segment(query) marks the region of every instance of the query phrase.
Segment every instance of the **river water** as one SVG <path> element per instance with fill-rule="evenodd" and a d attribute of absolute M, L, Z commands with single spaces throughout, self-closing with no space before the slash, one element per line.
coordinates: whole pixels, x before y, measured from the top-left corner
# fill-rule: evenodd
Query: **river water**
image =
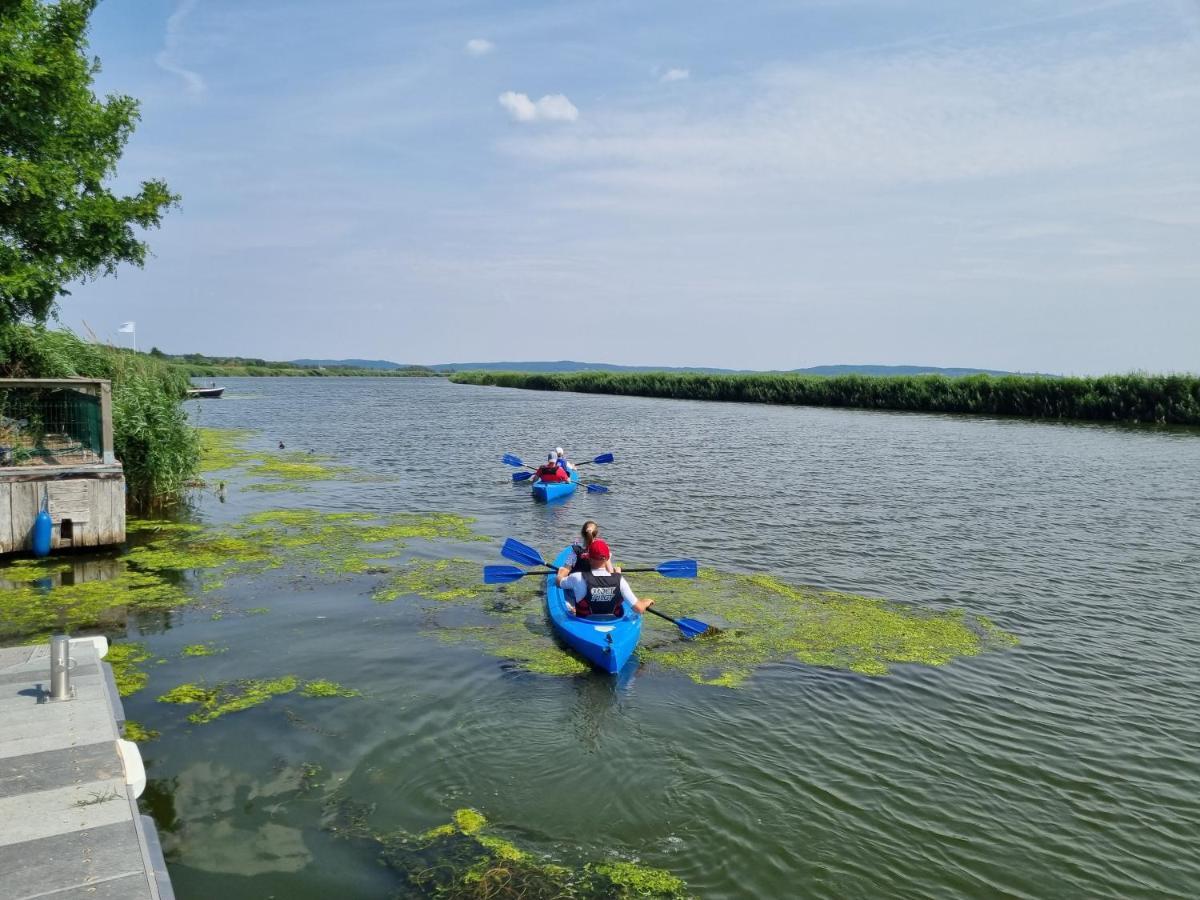
<path fill-rule="evenodd" d="M 620 857 L 672 871 L 699 897 L 1195 897 L 1200 890 L 1200 434 L 1185 431 L 530 392 L 449 384 L 441 379 L 229 379 L 225 399 L 188 404 L 200 426 L 255 429 L 248 446 L 316 450 L 377 479 L 326 481 L 295 497 L 246 492 L 231 475 L 224 503 L 211 491 L 198 498 L 196 516 L 216 524 L 282 504 L 325 510 L 446 511 L 469 515 L 491 540 L 456 549 L 480 563 L 497 562 L 502 539 L 511 535 L 552 555 L 588 517 L 599 520 L 611 544 L 643 561 L 695 556 L 702 566 L 988 616 L 1021 643 L 938 667 L 902 664 L 880 678 L 786 662 L 764 666 L 736 690 L 697 684 L 680 674 L 649 667 L 620 679 L 532 675 L 474 647 L 431 638 L 413 604 L 374 602 L 365 580 L 259 579 L 227 586 L 225 614 L 184 611 L 141 639 L 164 661 L 196 641 L 221 645 L 220 655 L 150 667 L 151 685 L 125 702 L 129 715 L 163 732 L 146 747 L 154 806 L 179 898 L 368 898 L 393 896 L 397 878 L 360 847 L 323 831 L 330 792 L 370 805 L 373 829 L 419 831 L 446 822 L 457 808 L 473 807 L 521 847 L 557 860 Z M 155 697 L 187 676 L 211 680 L 275 676 L 284 671 L 366 690 L 367 698 L 309 706 L 280 700 L 197 727 Z M 612 492 L 577 495 L 561 506 L 536 506 L 498 459 L 507 451 L 534 462 L 556 443 L 580 459 L 611 450 L 619 462 L 601 472 Z M 291 765 L 320 766 L 307 792 L 283 786 Z"/>

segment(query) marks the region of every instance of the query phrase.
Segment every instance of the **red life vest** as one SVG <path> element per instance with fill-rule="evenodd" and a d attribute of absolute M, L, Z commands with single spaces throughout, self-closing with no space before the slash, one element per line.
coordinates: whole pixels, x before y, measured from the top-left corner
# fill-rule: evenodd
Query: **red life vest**
<path fill-rule="evenodd" d="M 556 465 L 547 464 L 538 468 L 535 474 L 536 478 L 544 482 L 562 482 L 569 481 L 569 476 L 561 469 Z"/>

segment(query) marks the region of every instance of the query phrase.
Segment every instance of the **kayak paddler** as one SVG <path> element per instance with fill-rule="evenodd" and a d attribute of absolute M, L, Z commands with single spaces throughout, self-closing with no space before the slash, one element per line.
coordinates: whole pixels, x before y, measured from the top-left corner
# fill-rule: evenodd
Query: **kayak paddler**
<path fill-rule="evenodd" d="M 547 462 L 536 470 L 534 476 L 534 481 L 539 481 L 545 483 L 561 483 L 570 481 L 570 475 L 557 464 L 557 458 L 554 452 L 548 453 Z"/>
<path fill-rule="evenodd" d="M 585 570 L 564 576 L 560 571 L 556 579 L 557 584 L 564 592 L 569 610 L 581 618 L 596 615 L 611 615 L 619 617 L 623 614 L 623 604 L 628 603 L 633 610 L 640 613 L 653 604 L 654 600 L 650 598 L 638 599 L 623 574 L 609 572 L 607 568 L 611 554 L 607 544 L 602 538 L 595 538 L 590 543 L 586 555 L 589 566 Z"/>

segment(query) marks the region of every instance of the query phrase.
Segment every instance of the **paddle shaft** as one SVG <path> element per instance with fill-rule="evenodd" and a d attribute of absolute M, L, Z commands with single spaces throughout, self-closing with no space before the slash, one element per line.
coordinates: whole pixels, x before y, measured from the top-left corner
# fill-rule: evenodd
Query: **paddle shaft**
<path fill-rule="evenodd" d="M 692 629 L 687 629 L 684 625 L 674 618 L 657 610 L 653 606 L 649 606 L 643 611 L 652 613 L 670 622 L 678 627 L 685 632 Z"/>

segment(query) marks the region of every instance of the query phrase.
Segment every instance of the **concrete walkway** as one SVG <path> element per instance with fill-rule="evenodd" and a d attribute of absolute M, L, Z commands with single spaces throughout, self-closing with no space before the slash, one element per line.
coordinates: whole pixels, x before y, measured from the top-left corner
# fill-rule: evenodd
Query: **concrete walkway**
<path fill-rule="evenodd" d="M 141 815 L 136 801 L 146 782 L 137 745 L 119 740 L 124 714 L 109 667 L 99 656 L 108 647 L 102 638 L 71 640 L 73 699 L 50 701 L 50 644 L 0 649 L 0 900 L 84 898 L 100 900 L 174 900 L 153 821 Z"/>

